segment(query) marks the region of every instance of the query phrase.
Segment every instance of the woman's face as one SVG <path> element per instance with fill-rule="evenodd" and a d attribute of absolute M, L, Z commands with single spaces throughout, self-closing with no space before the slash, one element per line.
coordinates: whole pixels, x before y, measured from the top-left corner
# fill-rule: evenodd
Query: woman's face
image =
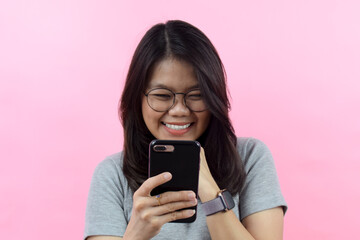
<path fill-rule="evenodd" d="M 167 111 L 163 112 L 158 112 L 154 110 L 148 105 L 146 96 L 143 96 L 142 103 L 142 112 L 145 124 L 154 137 L 158 139 L 175 140 L 196 140 L 203 134 L 209 124 L 210 116 L 210 112 L 206 110 L 202 112 L 194 112 L 192 111 L 184 105 L 183 96 L 184 95 L 178 94 L 176 96 L 174 105 Z M 198 88 L 198 82 L 191 65 L 184 61 L 180 61 L 172 58 L 168 58 L 155 65 L 147 87 L 145 91 L 146 92 L 156 88 L 167 88 L 175 93 L 186 93 L 191 90 Z"/>

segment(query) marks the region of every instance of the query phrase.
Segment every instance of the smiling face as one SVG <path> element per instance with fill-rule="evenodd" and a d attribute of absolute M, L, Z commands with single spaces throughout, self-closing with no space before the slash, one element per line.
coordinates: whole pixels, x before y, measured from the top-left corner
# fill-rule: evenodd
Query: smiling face
<path fill-rule="evenodd" d="M 174 105 L 167 111 L 163 112 L 158 112 L 154 110 L 148 105 L 146 96 L 143 96 L 142 103 L 142 112 L 145 124 L 154 137 L 158 139 L 175 140 L 196 140 L 204 133 L 209 123 L 210 117 L 210 113 L 208 110 L 201 112 L 194 112 L 192 111 L 184 105 L 183 96 L 178 94 L 176 97 Z M 145 93 L 155 88 L 166 88 L 176 93 L 185 93 L 193 89 L 198 88 L 198 82 L 191 65 L 184 61 L 180 61 L 172 58 L 168 58 L 155 65 L 149 80 Z"/>

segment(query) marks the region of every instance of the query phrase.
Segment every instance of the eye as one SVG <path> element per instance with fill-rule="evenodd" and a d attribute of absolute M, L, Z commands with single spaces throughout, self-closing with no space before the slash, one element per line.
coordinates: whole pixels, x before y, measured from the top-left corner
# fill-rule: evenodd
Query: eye
<path fill-rule="evenodd" d="M 202 100 L 202 95 L 200 91 L 192 91 L 188 93 L 187 96 L 187 100 L 195 101 L 200 100 Z"/>
<path fill-rule="evenodd" d="M 150 91 L 148 96 L 152 99 L 154 100 L 163 101 L 171 101 L 173 98 L 173 93 L 166 89 L 155 89 L 151 91 Z"/>
<path fill-rule="evenodd" d="M 172 97 L 172 95 L 168 94 L 151 94 L 151 97 L 161 100 L 170 100 Z"/>

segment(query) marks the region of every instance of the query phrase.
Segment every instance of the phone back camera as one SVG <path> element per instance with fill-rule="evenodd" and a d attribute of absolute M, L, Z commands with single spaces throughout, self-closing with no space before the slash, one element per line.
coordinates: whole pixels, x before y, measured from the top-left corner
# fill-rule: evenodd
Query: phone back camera
<path fill-rule="evenodd" d="M 173 152 L 175 148 L 173 145 L 155 145 L 153 148 L 154 151 L 157 152 Z"/>
<path fill-rule="evenodd" d="M 166 150 L 166 146 L 154 146 L 154 150 L 157 151 L 165 151 Z"/>

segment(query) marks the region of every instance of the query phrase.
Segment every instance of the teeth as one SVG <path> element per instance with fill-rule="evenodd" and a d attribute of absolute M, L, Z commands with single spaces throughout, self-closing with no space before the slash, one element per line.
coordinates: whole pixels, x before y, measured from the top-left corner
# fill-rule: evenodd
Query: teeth
<path fill-rule="evenodd" d="M 190 123 L 185 125 L 174 125 L 165 123 L 166 127 L 176 130 L 180 130 L 188 128 L 191 124 Z"/>

